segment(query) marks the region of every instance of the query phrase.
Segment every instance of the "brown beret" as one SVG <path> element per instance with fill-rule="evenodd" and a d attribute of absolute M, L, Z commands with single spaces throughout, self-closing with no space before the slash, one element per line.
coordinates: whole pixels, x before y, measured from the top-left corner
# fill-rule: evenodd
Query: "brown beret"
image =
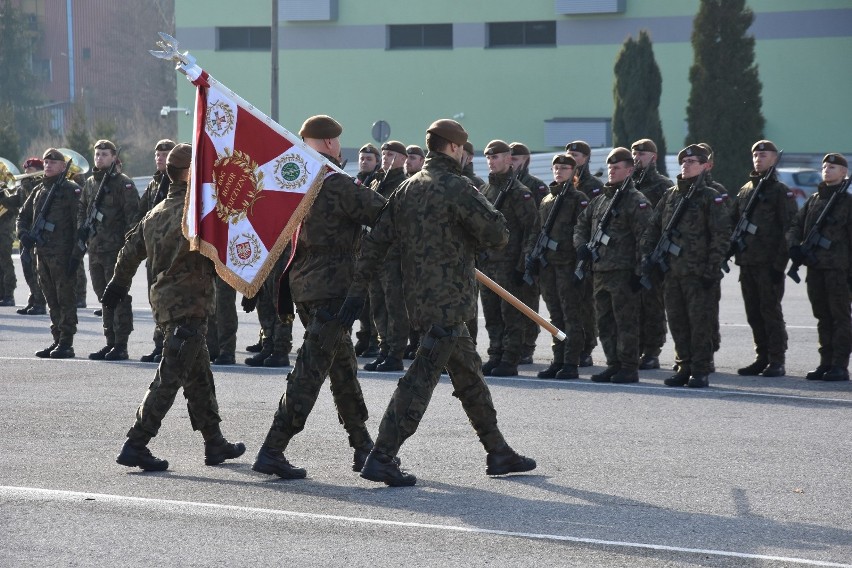
<path fill-rule="evenodd" d="M 305 120 L 299 131 L 299 136 L 303 138 L 322 139 L 333 139 L 338 137 L 343 133 L 343 128 L 336 120 L 329 116 L 325 115 L 315 115 Z"/>
<path fill-rule="evenodd" d="M 838 153 L 829 153 L 823 158 L 822 163 L 829 163 L 839 165 L 844 167 L 848 167 L 848 163 L 845 157 Z"/>
<path fill-rule="evenodd" d="M 417 145 L 410 145 L 406 147 L 406 155 L 418 155 L 425 158 L 425 153 L 421 147 Z"/>
<path fill-rule="evenodd" d="M 192 146 L 188 144 L 182 143 L 176 145 L 170 152 L 167 158 L 167 165 L 177 168 L 184 169 L 188 168 L 190 165 L 192 157 Z"/>
<path fill-rule="evenodd" d="M 552 161 L 552 165 L 558 164 L 569 165 L 576 168 L 576 160 L 572 156 L 565 154 L 558 154 L 553 157 Z"/>
<path fill-rule="evenodd" d="M 359 149 L 359 154 L 364 153 L 373 154 L 380 157 L 380 153 L 379 149 L 372 144 L 371 143 L 367 143 Z"/>
<path fill-rule="evenodd" d="M 44 170 L 44 165 L 42 160 L 36 157 L 29 157 L 23 164 L 23 169 L 25 170 L 30 168 L 34 168 L 40 170 Z"/>
<path fill-rule="evenodd" d="M 580 152 L 589 157 L 591 153 L 591 147 L 584 141 L 575 141 L 566 145 L 566 151 L 573 151 Z"/>
<path fill-rule="evenodd" d="M 390 151 L 398 153 L 402 155 L 406 155 L 406 149 L 405 145 L 401 142 L 397 141 L 391 141 L 383 144 L 381 148 L 382 151 Z"/>
<path fill-rule="evenodd" d="M 112 141 L 104 139 L 96 141 L 93 147 L 95 149 L 107 149 L 112 150 L 114 153 L 117 149 Z"/>
<path fill-rule="evenodd" d="M 761 140 L 752 145 L 752 152 L 761 151 L 765 151 L 778 152 L 776 145 L 772 141 L 766 140 Z"/>
<path fill-rule="evenodd" d="M 697 144 L 697 145 L 703 148 L 707 151 L 708 155 L 708 157 L 707 155 L 708 161 L 712 161 L 713 157 L 713 150 L 711 146 L 705 142 L 701 142 Z"/>
<path fill-rule="evenodd" d="M 528 147 L 522 143 L 518 142 L 513 142 L 509 144 L 512 156 L 523 155 L 530 155 L 530 151 Z"/>
<path fill-rule="evenodd" d="M 606 161 L 607 164 L 614 164 L 620 162 L 628 162 L 632 165 L 634 161 L 631 151 L 626 148 L 622 147 L 615 147 L 608 155 Z"/>
<path fill-rule="evenodd" d="M 505 142 L 501 140 L 493 140 L 488 143 L 484 151 L 485 156 L 491 155 L 511 152 L 510 146 Z"/>
<path fill-rule="evenodd" d="M 463 145 L 468 139 L 468 134 L 462 126 L 457 121 L 450 119 L 439 119 L 432 123 L 427 130 L 427 132 L 441 137 L 457 145 Z"/>
<path fill-rule="evenodd" d="M 464 146 L 464 151 L 472 155 L 476 154 L 475 153 L 474 147 L 470 141 L 464 143 L 463 148 Z"/>
<path fill-rule="evenodd" d="M 155 147 L 155 151 L 169 151 L 175 147 L 176 143 L 169 139 L 162 139 L 156 143 Z"/>
<path fill-rule="evenodd" d="M 709 158 L 710 152 L 704 147 L 698 144 L 691 144 L 680 151 L 677 156 L 678 164 L 682 163 L 683 159 L 687 157 L 697 157 L 701 163 L 707 162 Z"/>
<path fill-rule="evenodd" d="M 634 150 L 638 152 L 651 152 L 656 154 L 658 150 L 655 144 L 652 140 L 648 139 L 641 139 L 634 142 L 631 146 L 631 150 Z"/>
<path fill-rule="evenodd" d="M 54 148 L 48 148 L 44 153 L 42 158 L 45 160 L 57 160 L 66 161 L 65 157 L 58 149 Z"/>

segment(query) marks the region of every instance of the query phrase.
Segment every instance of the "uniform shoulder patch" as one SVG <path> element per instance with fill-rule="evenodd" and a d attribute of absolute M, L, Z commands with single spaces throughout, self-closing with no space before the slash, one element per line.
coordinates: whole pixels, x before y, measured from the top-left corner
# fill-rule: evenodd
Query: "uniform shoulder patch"
<path fill-rule="evenodd" d="M 718 196 L 714 198 L 713 202 L 718 205 L 719 204 L 723 204 L 725 200 L 726 199 L 722 196 Z"/>
<path fill-rule="evenodd" d="M 524 200 L 528 200 L 532 198 L 532 194 L 531 193 L 527 191 L 528 192 L 522 192 L 521 195 Z"/>
<path fill-rule="evenodd" d="M 789 190 L 786 193 L 787 198 L 795 198 L 795 194 L 793 191 Z"/>
<path fill-rule="evenodd" d="M 134 187 L 133 183 L 126 183 L 125 185 L 125 189 L 129 190 L 134 188 Z"/>
<path fill-rule="evenodd" d="M 639 209 L 643 210 L 649 207 L 649 203 L 646 201 L 640 201 L 638 204 Z"/>
<path fill-rule="evenodd" d="M 588 206 L 589 202 L 587 199 L 584 199 L 580 200 L 580 205 L 582 208 L 586 208 Z"/>

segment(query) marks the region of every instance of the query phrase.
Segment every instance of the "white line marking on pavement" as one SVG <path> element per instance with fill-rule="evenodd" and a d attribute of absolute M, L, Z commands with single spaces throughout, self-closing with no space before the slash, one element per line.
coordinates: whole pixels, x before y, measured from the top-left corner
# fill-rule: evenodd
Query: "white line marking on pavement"
<path fill-rule="evenodd" d="M 292 517 L 411 528 L 417 528 L 464 533 L 482 534 L 607 546 L 695 554 L 701 554 L 724 557 L 776 561 L 815 566 L 852 568 L 852 565 L 818 560 L 708 549 L 700 549 L 663 545 L 598 539 L 548 534 L 519 532 L 459 526 L 384 520 L 380 519 L 311 513 L 210 503 L 147 498 L 49 489 L 7 486 L 0 486 L 0 496 L 11 498 L 27 498 L 33 500 L 44 500 L 76 501 L 84 499 L 92 499 L 115 503 L 127 503 L 154 506 L 173 506 L 239 513 L 263 514 L 282 517 Z"/>

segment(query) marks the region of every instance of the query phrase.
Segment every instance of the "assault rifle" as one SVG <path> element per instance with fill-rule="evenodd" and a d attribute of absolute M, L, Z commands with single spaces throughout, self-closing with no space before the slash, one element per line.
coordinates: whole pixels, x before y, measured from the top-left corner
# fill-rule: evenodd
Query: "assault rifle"
<path fill-rule="evenodd" d="M 589 251 L 592 264 L 600 258 L 599 248 L 608 244 L 610 237 L 606 232 L 613 217 L 618 217 L 617 207 L 627 190 L 627 186 L 632 181 L 632 177 L 628 175 L 624 180 L 621 186 L 617 189 L 599 222 L 597 229 L 589 242 L 584 245 Z M 585 277 L 588 270 L 589 259 L 585 258 L 578 261 L 574 275 L 576 282 L 581 282 Z"/>
<path fill-rule="evenodd" d="M 544 225 L 530 254 L 527 264 L 527 269 L 524 274 L 523 278 L 526 283 L 530 285 L 534 285 L 534 280 L 533 275 L 538 273 L 539 267 L 544 267 L 548 266 L 548 262 L 545 257 L 546 250 L 557 250 L 559 243 L 551 239 L 549 235 L 555 223 L 557 215 L 566 194 L 573 185 L 572 179 L 569 179 L 562 190 L 557 195 L 549 212 Z"/>
<path fill-rule="evenodd" d="M 654 268 L 658 267 L 661 273 L 665 274 L 670 268 L 666 260 L 667 255 L 680 256 L 683 249 L 672 240 L 681 236 L 678 226 L 690 201 L 698 188 L 703 182 L 707 170 L 702 170 L 690 187 L 687 193 L 679 201 L 671 217 L 667 223 L 656 246 L 643 265 L 640 283 L 643 287 L 650 290 L 653 285 L 651 275 Z"/>
<path fill-rule="evenodd" d="M 791 266 L 787 274 L 794 282 L 799 283 L 801 280 L 798 274 L 799 267 L 803 264 L 811 265 L 816 263 L 815 249 L 818 247 L 827 250 L 831 247 L 832 241 L 826 238 L 821 234 L 821 230 L 826 220 L 830 214 L 841 195 L 845 194 L 850 184 L 850 178 L 847 178 L 832 194 L 828 202 L 817 218 L 800 245 L 803 258 L 805 262 L 792 261 Z"/>
<path fill-rule="evenodd" d="M 722 268 L 726 273 L 730 271 L 729 261 L 734 255 L 743 251 L 747 248 L 745 240 L 746 234 L 756 234 L 758 227 L 751 222 L 751 217 L 757 205 L 758 201 L 765 199 L 761 192 L 762 189 L 767 180 L 772 176 L 781 160 L 783 154 L 783 150 L 781 150 L 774 165 L 768 168 L 752 192 L 740 218 L 732 233 L 728 250 L 722 262 Z"/>
<path fill-rule="evenodd" d="M 499 210 L 502 206 L 511 191 L 518 174 L 517 170 L 514 170 L 512 175 L 507 184 L 501 189 L 492 205 L 495 209 Z M 479 262 L 485 262 L 488 258 L 488 251 L 482 251 L 478 257 Z"/>
<path fill-rule="evenodd" d="M 68 266 L 68 274 L 74 274 L 79 263 L 88 250 L 88 241 L 97 234 L 97 224 L 104 219 L 103 213 L 99 210 L 108 180 L 113 176 L 121 150 L 119 147 L 112 163 L 102 178 L 97 191 L 87 210 L 86 216 L 82 224 L 77 231 L 77 245 L 72 251 Z"/>
<path fill-rule="evenodd" d="M 52 232 L 55 228 L 55 224 L 47 221 L 46 217 L 50 210 L 57 191 L 65 181 L 69 171 L 73 162 L 69 158 L 61 175 L 54 182 L 48 192 L 44 202 L 35 217 L 32 226 L 21 238 L 21 257 L 22 263 L 29 264 L 32 262 L 32 253 L 31 249 L 32 245 L 41 246 L 44 244 L 43 231 Z M 27 241 L 31 244 L 28 245 L 23 241 Z"/>

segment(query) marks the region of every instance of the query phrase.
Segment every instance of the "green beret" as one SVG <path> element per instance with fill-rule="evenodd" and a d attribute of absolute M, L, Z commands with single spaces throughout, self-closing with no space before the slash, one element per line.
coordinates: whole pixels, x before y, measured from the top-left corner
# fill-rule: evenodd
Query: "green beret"
<path fill-rule="evenodd" d="M 633 166 L 634 160 L 631 151 L 626 148 L 622 147 L 615 147 L 608 155 L 606 161 L 607 164 L 614 164 L 620 162 L 628 162 Z"/>
<path fill-rule="evenodd" d="M 829 153 L 823 158 L 822 163 L 829 163 L 839 165 L 844 167 L 848 167 L 848 163 L 845 157 L 838 153 Z"/>
<path fill-rule="evenodd" d="M 66 161 L 65 157 L 58 149 L 54 148 L 48 148 L 44 153 L 42 159 L 47 160 L 57 160 Z"/>
<path fill-rule="evenodd" d="M 518 142 L 513 142 L 509 144 L 511 151 L 511 156 L 526 155 L 531 155 L 530 151 L 528 147 L 522 143 Z"/>
<path fill-rule="evenodd" d="M 640 139 L 635 142 L 631 145 L 631 149 L 640 152 L 651 152 L 656 154 L 658 150 L 655 144 L 652 140 L 648 139 Z"/>
<path fill-rule="evenodd" d="M 417 145 L 410 145 L 406 147 L 406 155 L 418 155 L 425 158 L 425 153 L 421 147 Z"/>
<path fill-rule="evenodd" d="M 752 145 L 752 152 L 761 151 L 765 151 L 778 152 L 778 148 L 776 146 L 772 141 L 766 140 L 761 140 Z"/>
<path fill-rule="evenodd" d="M 329 116 L 325 115 L 316 115 L 306 119 L 299 131 L 299 136 L 303 138 L 322 139 L 332 139 L 337 138 L 342 134 L 343 128 L 336 120 Z"/>
<path fill-rule="evenodd" d="M 176 143 L 169 139 L 162 139 L 156 143 L 155 147 L 155 151 L 169 151 L 175 147 Z"/>
<path fill-rule="evenodd" d="M 383 144 L 381 148 L 382 151 L 391 151 L 403 155 L 407 154 L 405 145 L 401 142 L 397 141 L 391 141 Z"/>
<path fill-rule="evenodd" d="M 576 168 L 576 160 L 572 156 L 565 154 L 558 154 L 553 157 L 552 161 L 552 165 L 558 164 L 569 165 Z"/>
<path fill-rule="evenodd" d="M 468 139 L 468 134 L 462 126 L 457 121 L 450 119 L 439 119 L 431 124 L 426 133 L 434 134 L 451 142 L 458 145 L 463 145 Z"/>
<path fill-rule="evenodd" d="M 464 143 L 463 148 L 464 146 L 464 151 L 468 153 L 469 154 L 474 155 L 475 151 L 473 146 L 471 142 L 468 141 Z"/>
<path fill-rule="evenodd" d="M 566 151 L 573 151 L 580 152 L 589 157 L 591 153 L 591 147 L 585 141 L 581 141 L 577 140 L 566 145 Z"/>
<path fill-rule="evenodd" d="M 691 144 L 680 151 L 677 156 L 678 164 L 682 163 L 683 159 L 687 157 L 697 157 L 701 163 L 707 162 L 709 158 L 710 152 L 704 147 L 698 144 Z"/>
<path fill-rule="evenodd" d="M 96 141 L 93 147 L 95 149 L 108 149 L 116 152 L 117 148 L 112 141 L 104 139 Z"/>
<path fill-rule="evenodd" d="M 370 143 L 367 143 L 359 149 L 359 154 L 364 153 L 373 154 L 380 158 L 380 150 Z"/>
<path fill-rule="evenodd" d="M 485 156 L 491 155 L 511 152 L 510 146 L 505 142 L 501 140 L 493 140 L 488 143 L 484 151 Z"/>
<path fill-rule="evenodd" d="M 170 152 L 167 158 L 167 165 L 175 168 L 184 169 L 188 168 L 190 165 L 192 157 L 192 146 L 188 144 L 182 143 L 176 145 Z"/>

